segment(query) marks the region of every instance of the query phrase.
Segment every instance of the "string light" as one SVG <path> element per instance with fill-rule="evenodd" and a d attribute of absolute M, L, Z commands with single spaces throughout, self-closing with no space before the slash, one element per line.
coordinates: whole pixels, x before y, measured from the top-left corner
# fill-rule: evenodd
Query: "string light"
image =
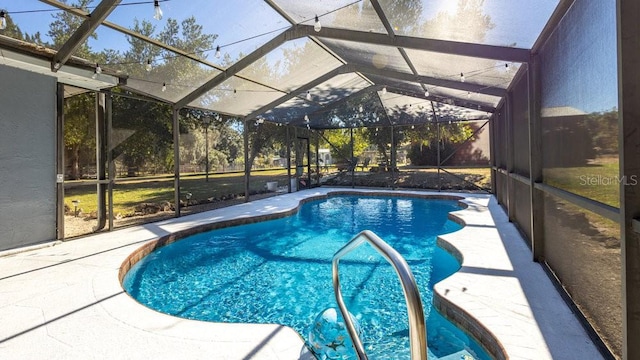
<path fill-rule="evenodd" d="M 429 97 L 430 95 L 430 93 L 428 89 L 425 89 L 425 95 L 424 93 L 425 97 Z"/>
<path fill-rule="evenodd" d="M 2 10 L 0 10 L 0 30 L 5 30 L 7 26 L 6 15 L 6 11 Z"/>
<path fill-rule="evenodd" d="M 162 9 L 161 9 L 159 4 L 159 0 L 154 0 L 154 19 L 158 20 L 158 21 L 162 19 L 163 15 Z"/>
<path fill-rule="evenodd" d="M 304 119 L 305 123 L 309 123 L 310 120 L 309 119 L 308 115 L 305 114 Z"/>
<path fill-rule="evenodd" d="M 306 95 L 306 99 L 307 101 L 311 101 L 312 97 L 311 96 L 310 91 L 307 91 Z"/>
<path fill-rule="evenodd" d="M 318 32 L 321 30 L 322 26 L 319 20 L 319 18 L 316 14 L 315 18 L 314 29 L 317 33 Z"/>
<path fill-rule="evenodd" d="M 8 13 L 6 10 L 0 10 L 0 30 L 6 28 L 6 17 Z M 158 13 L 161 19 L 163 15 L 162 10 L 160 7 L 159 2 L 164 0 L 154 0 L 154 11 Z M 315 19 L 314 30 L 319 31 L 322 26 L 319 20 L 319 16 L 315 14 Z M 145 70 L 149 71 L 153 69 L 151 59 L 147 59 L 145 66 Z M 498 64 L 498 67 L 505 67 L 506 71 L 512 71 L 513 67 L 508 63 Z M 102 69 L 96 63 L 96 69 L 92 78 L 97 78 L 96 74 L 100 74 Z M 471 71 L 473 74 L 485 72 L 489 69 L 495 69 L 496 65 L 483 70 Z M 215 49 L 216 50 L 215 57 L 219 58 L 221 55 L 220 45 L 217 45 Z M 236 43 L 246 41 L 256 37 L 265 35 L 269 33 L 257 35 L 246 39 L 235 42 Z M 460 74 L 460 81 L 465 83 L 465 76 L 462 71 Z M 208 49 L 197 52 L 192 53 L 194 54 L 201 53 L 213 50 L 212 49 Z M 430 96 L 429 90 L 425 89 L 425 98 Z M 387 94 L 386 85 L 382 90 L 382 94 Z M 58 63 L 54 64 L 54 68 L 60 68 L 61 64 Z M 167 57 L 162 57 L 162 59 L 172 58 L 174 56 L 169 56 Z M 163 83 L 163 90 L 164 92 L 167 84 Z M 310 92 L 307 92 L 307 97 L 310 97 Z M 273 32 L 281 30 L 280 28 L 272 31 Z M 122 4 L 120 5 L 134 5 L 132 4 Z M 226 44 L 222 46 L 228 46 L 232 44 Z M 37 11 L 28 11 L 32 13 Z M 492 86 L 488 86 L 485 88 L 489 88 Z M 59 11 L 58 9 L 53 11 Z M 156 81 L 155 84 L 159 84 Z M 236 92 L 234 89 L 234 95 Z"/>
<path fill-rule="evenodd" d="M 163 82 L 161 90 L 162 92 L 166 92 L 167 89 L 166 82 Z"/>

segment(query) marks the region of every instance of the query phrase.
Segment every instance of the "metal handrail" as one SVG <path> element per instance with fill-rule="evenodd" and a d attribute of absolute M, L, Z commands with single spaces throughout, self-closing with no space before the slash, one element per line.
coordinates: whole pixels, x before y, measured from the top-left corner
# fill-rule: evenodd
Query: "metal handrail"
<path fill-rule="evenodd" d="M 368 359 L 361 340 L 358 335 L 354 324 L 343 300 L 341 292 L 338 265 L 341 258 L 363 244 L 367 242 L 387 260 L 393 267 L 401 282 L 406 301 L 409 320 L 409 331 L 411 359 L 427 360 L 427 343 L 426 328 L 422 303 L 417 285 L 408 264 L 402 256 L 393 248 L 371 231 L 365 229 L 349 241 L 333 256 L 332 265 L 332 271 L 335 296 L 357 355 L 359 359 Z"/>

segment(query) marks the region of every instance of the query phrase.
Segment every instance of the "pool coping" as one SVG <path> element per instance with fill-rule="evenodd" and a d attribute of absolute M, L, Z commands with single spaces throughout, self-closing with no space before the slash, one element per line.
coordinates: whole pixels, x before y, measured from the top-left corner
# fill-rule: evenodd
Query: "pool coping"
<path fill-rule="evenodd" d="M 235 206 L 91 236 L 26 252 L 15 252 L 0 259 L 0 288 L 18 298 L 0 306 L 0 315 L 10 326 L 0 330 L 0 354 L 8 353 L 10 358 L 29 357 L 34 352 L 53 351 L 67 358 L 82 358 L 101 350 L 107 354 L 143 354 L 142 359 L 154 353 L 192 358 L 226 358 L 297 359 L 310 357 L 300 336 L 290 328 L 278 325 L 236 324 L 211 323 L 175 318 L 144 307 L 123 292 L 120 281 L 124 268 L 131 265 L 143 252 L 185 235 L 220 226 L 229 221 L 248 223 L 293 214 L 302 203 L 321 197 L 345 193 L 404 196 L 461 198 L 468 208 L 452 213 L 452 218 L 466 225 L 462 230 L 439 237 L 438 244 L 462 260 L 462 269 L 434 287 L 434 305 L 447 317 L 475 336 L 497 359 L 601 358 L 599 352 L 539 265 L 531 261 L 531 255 L 523 239 L 492 196 L 483 194 L 334 188 L 318 188 L 256 201 Z M 79 345 L 69 348 L 65 336 L 87 325 L 73 316 L 60 317 L 55 314 L 73 314 L 91 310 L 91 327 L 99 340 L 79 336 Z M 53 286 L 43 270 L 50 268 L 65 275 L 65 281 L 80 294 L 58 293 L 51 301 L 50 292 L 42 292 Z M 487 255 L 498 255 L 499 264 L 488 260 Z M 80 271 L 73 280 L 68 271 Z M 24 309 L 31 309 L 25 323 Z M 140 343 L 146 344 L 144 350 L 134 347 Z M 499 293 L 506 284 L 511 291 Z M 518 260 L 518 266 L 512 266 L 510 259 Z M 61 292 L 65 284 L 58 284 L 57 289 Z M 43 320 L 33 313 L 45 314 Z M 30 287 L 18 283 L 26 280 Z M 517 289 L 520 282 L 525 290 Z"/>

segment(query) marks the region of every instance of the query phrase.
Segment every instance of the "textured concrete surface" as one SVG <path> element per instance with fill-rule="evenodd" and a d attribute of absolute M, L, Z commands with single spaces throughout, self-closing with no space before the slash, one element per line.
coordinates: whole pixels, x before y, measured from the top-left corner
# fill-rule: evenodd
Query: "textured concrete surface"
<path fill-rule="evenodd" d="M 301 337 L 292 329 L 277 325 L 207 323 L 168 316 L 142 306 L 123 292 L 118 279 L 118 270 L 129 254 L 146 243 L 164 235 L 213 222 L 290 211 L 303 199 L 326 194 L 337 189 L 321 188 L 303 191 L 175 219 L 120 230 L 21 252 L 6 252 L 0 259 L 0 359 L 266 359 L 296 359 L 308 357 Z M 444 302 L 463 309 L 463 315 L 482 324 L 482 328 L 497 338 L 499 345 L 510 359 L 597 359 L 601 356 L 538 264 L 531 262 L 531 255 L 523 240 L 491 196 L 464 194 L 469 207 L 455 214 L 468 224 L 463 230 L 443 237 L 443 244 L 455 245 L 463 259 L 462 270 L 436 285 L 436 291 Z"/>

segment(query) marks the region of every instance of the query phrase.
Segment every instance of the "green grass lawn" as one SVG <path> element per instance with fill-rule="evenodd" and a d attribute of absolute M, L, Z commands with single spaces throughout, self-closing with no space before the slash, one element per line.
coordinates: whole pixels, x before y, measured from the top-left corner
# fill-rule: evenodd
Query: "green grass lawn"
<path fill-rule="evenodd" d="M 619 168 L 617 159 L 608 159 L 599 161 L 593 164 L 581 167 L 555 168 L 550 168 L 544 169 L 544 182 L 550 185 L 615 207 L 619 207 L 619 196 L 620 192 L 619 175 Z"/>
<path fill-rule="evenodd" d="M 558 168 L 548 168 L 544 170 L 545 183 L 562 189 L 615 207 L 619 207 L 619 185 L 617 181 L 619 174 L 618 162 L 613 158 L 582 167 Z M 143 203 L 159 203 L 165 201 L 173 202 L 174 193 L 173 189 L 174 181 L 171 174 L 155 176 L 118 179 L 113 189 L 114 214 L 132 214 L 136 205 Z M 181 178 L 182 199 L 187 192 L 192 194 L 192 199 L 200 200 L 212 197 L 216 198 L 244 192 L 244 173 L 210 174 L 208 183 L 203 175 L 183 174 Z M 80 200 L 79 207 L 85 214 L 97 210 L 96 185 L 70 181 L 65 183 L 65 203 L 73 210 L 72 200 Z M 250 190 L 263 190 L 267 181 L 277 181 L 281 187 L 287 184 L 287 173 L 285 169 L 257 171 L 251 173 Z M 479 185 L 488 185 L 491 171 L 487 168 L 446 169 L 456 174 L 477 175 L 483 179 Z M 422 169 L 427 172 L 436 171 L 435 169 Z"/>
<path fill-rule="evenodd" d="M 114 187 L 113 198 L 114 214 L 132 214 L 136 205 L 143 203 L 159 203 L 165 201 L 174 202 L 174 179 L 169 175 L 129 179 L 118 179 Z M 198 200 L 235 194 L 244 193 L 244 173 L 226 173 L 224 174 L 210 174 L 208 183 L 203 175 L 189 176 L 183 175 L 180 180 L 182 199 L 185 199 L 184 193 L 192 193 L 192 199 Z M 65 203 L 73 210 L 72 200 L 79 200 L 79 207 L 85 214 L 97 210 L 97 204 L 96 185 L 68 182 L 65 188 Z M 250 190 L 263 190 L 267 181 L 278 181 L 280 187 L 287 184 L 287 172 L 283 169 L 253 172 L 250 181 Z"/>

